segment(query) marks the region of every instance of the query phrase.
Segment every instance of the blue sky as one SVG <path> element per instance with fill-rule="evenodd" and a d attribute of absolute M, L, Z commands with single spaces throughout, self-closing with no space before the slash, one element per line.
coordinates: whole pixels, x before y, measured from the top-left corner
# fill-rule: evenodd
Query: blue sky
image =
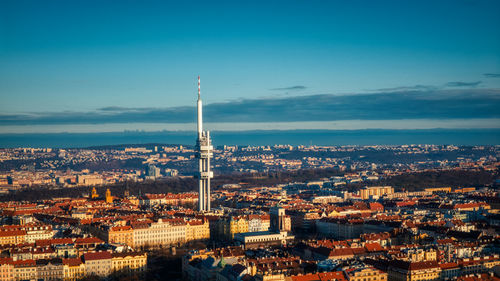
<path fill-rule="evenodd" d="M 297 96 L 315 97 L 319 95 L 352 95 L 370 99 L 378 94 L 424 92 L 427 98 L 456 91 L 498 108 L 500 92 L 500 1 L 257 1 L 0 1 L 0 125 L 32 126 L 38 124 L 67 124 L 77 116 L 97 114 L 102 117 L 98 120 L 90 118 L 86 123 L 109 123 L 105 117 L 116 113 L 100 109 L 112 107 L 120 108 L 120 113 L 134 111 L 174 114 L 187 106 L 193 106 L 196 98 L 196 77 L 201 74 L 204 103 L 227 105 L 211 121 L 229 122 L 231 105 L 251 100 L 258 105 L 261 100 L 275 100 L 277 105 L 286 104 Z M 429 114 L 394 112 L 393 119 L 438 118 L 474 118 L 474 112 L 483 112 L 482 105 L 468 102 L 456 105 L 469 114 L 457 117 L 450 110 Z M 373 119 L 377 116 L 365 117 L 361 109 L 339 119 Z M 479 118 L 498 118 L 496 111 L 490 108 Z M 273 119 L 271 107 L 264 107 L 271 121 L 283 121 L 278 115 Z M 165 118 L 158 122 L 179 122 L 186 114 L 172 118 Z M 330 121 L 340 117 L 323 109 Z M 111 120 L 118 123 L 131 122 L 132 117 Z M 453 92 L 446 100 L 454 101 L 458 92 Z M 312 121 L 309 119 L 295 116 L 293 121 Z M 254 116 L 247 116 L 242 122 L 251 122 Z M 150 118 L 138 122 L 152 122 Z M 326 121 L 319 117 L 313 121 Z M 317 108 L 313 104 L 308 110 Z"/>

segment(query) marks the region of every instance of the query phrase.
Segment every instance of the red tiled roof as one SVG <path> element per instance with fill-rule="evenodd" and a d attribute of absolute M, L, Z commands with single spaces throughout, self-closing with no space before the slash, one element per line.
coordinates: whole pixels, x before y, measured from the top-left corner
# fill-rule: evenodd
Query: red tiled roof
<path fill-rule="evenodd" d="M 98 252 L 94 253 L 88 253 L 84 254 L 84 259 L 85 261 L 92 260 L 98 260 L 107 259 L 111 259 L 112 257 L 111 253 L 107 252 Z"/>
<path fill-rule="evenodd" d="M 115 226 L 110 228 L 112 229 L 110 230 L 115 231 L 124 231 L 131 230 L 131 226 Z"/>
<path fill-rule="evenodd" d="M 383 250 L 382 246 L 378 243 L 367 243 L 366 242 L 365 247 L 368 252 L 376 252 L 383 251 Z"/>
<path fill-rule="evenodd" d="M 458 268 L 459 265 L 458 264 L 453 262 L 448 262 L 450 263 L 445 263 L 439 264 L 440 267 L 443 271 L 443 269 Z"/>
<path fill-rule="evenodd" d="M 99 244 L 104 243 L 104 241 L 96 237 L 89 237 L 85 238 L 76 238 L 75 240 L 75 244 Z"/>
<path fill-rule="evenodd" d="M 78 266 L 82 264 L 83 263 L 81 259 L 82 258 L 66 258 L 68 259 L 63 259 L 63 264 L 71 266 Z"/>
<path fill-rule="evenodd" d="M 36 261 L 34 260 L 20 260 L 16 261 L 13 261 L 14 266 L 17 267 L 23 267 L 36 266 Z"/>
<path fill-rule="evenodd" d="M 4 257 L 6 258 L 0 258 L 0 265 L 9 264 L 13 264 L 13 260 L 14 259 L 10 258 Z"/>
<path fill-rule="evenodd" d="M 6 230 L 4 231 L 0 231 L 0 237 L 18 236 L 26 235 L 26 231 L 22 230 Z"/>
<path fill-rule="evenodd" d="M 53 239 L 49 239 L 37 240 L 35 241 L 35 245 L 41 247 L 55 245 L 71 244 L 73 243 L 73 239 L 69 238 L 55 238 Z"/>

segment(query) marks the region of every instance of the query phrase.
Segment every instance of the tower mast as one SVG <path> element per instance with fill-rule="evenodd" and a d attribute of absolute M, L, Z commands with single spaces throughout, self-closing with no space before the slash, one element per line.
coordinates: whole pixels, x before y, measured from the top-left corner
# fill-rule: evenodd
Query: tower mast
<path fill-rule="evenodd" d="M 200 76 L 198 76 L 198 82 L 197 119 L 198 139 L 197 137 L 196 152 L 197 150 L 196 157 L 199 159 L 198 164 L 199 192 L 199 197 L 198 208 L 200 212 L 207 212 L 211 210 L 210 203 L 210 180 L 213 176 L 213 172 L 211 172 L 210 166 L 210 159 L 213 154 L 213 147 L 211 143 L 209 131 L 203 131 L 202 116 L 202 106 L 200 84 Z"/>
<path fill-rule="evenodd" d="M 203 127 L 202 120 L 202 106 L 201 93 L 200 80 L 200 76 L 198 76 L 198 91 L 197 110 L 197 125 L 198 133 L 198 137 L 199 139 L 201 135 L 203 130 L 202 125 Z"/>

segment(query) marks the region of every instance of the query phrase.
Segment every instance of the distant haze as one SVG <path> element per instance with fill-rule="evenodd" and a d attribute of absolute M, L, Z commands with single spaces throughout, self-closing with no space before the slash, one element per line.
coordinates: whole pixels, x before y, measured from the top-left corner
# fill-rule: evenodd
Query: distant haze
<path fill-rule="evenodd" d="M 500 129 L 432 129 L 428 130 L 298 130 L 266 131 L 214 131 L 212 135 L 214 146 L 233 145 L 268 145 L 281 144 L 304 145 L 385 145 L 420 144 L 488 145 L 498 145 L 500 141 Z M 151 143 L 195 145 L 195 132 L 178 132 L 164 131 L 162 132 L 138 132 L 104 133 L 65 133 L 49 134 L 45 133 L 37 134 L 0 134 L 0 147 L 48 147 L 61 148 L 124 144 L 142 144 Z"/>

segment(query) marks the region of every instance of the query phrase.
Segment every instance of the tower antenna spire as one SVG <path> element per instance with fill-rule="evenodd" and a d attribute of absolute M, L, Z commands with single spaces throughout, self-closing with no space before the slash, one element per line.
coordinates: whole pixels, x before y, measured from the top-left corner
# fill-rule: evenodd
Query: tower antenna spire
<path fill-rule="evenodd" d="M 197 111 L 198 115 L 197 118 L 198 136 L 196 146 L 196 156 L 198 159 L 198 171 L 197 175 L 199 180 L 199 189 L 198 208 L 200 212 L 209 212 L 211 208 L 210 183 L 210 179 L 213 178 L 213 172 L 211 172 L 210 158 L 213 158 L 213 147 L 211 143 L 209 131 L 203 131 L 202 110 L 202 105 L 200 85 L 200 76 L 198 76 L 198 92 Z"/>

